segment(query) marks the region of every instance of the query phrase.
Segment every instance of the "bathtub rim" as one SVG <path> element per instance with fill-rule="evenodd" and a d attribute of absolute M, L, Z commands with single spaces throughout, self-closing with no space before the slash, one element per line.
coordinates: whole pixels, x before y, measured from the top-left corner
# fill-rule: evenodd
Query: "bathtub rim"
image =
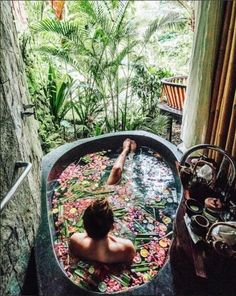
<path fill-rule="evenodd" d="M 125 295 L 125 293 L 134 291 L 151 283 L 157 278 L 159 273 L 162 271 L 169 260 L 169 257 L 156 276 L 146 283 L 138 286 L 129 288 L 128 290 L 124 290 L 110 293 L 97 292 L 90 290 L 84 288 L 75 283 L 69 278 L 64 270 L 61 266 L 55 251 L 53 238 L 54 238 L 53 230 L 51 229 L 52 217 L 50 213 L 50 207 L 48 197 L 48 187 L 50 187 L 50 183 L 53 179 L 48 182 L 50 173 L 57 163 L 62 159 L 64 155 L 81 145 L 95 142 L 103 139 L 107 139 L 117 137 L 117 138 L 126 137 L 142 137 L 153 140 L 158 143 L 158 145 L 164 146 L 166 148 L 171 152 L 176 161 L 179 161 L 182 155 L 175 145 L 160 137 L 154 134 L 144 131 L 127 131 L 123 132 L 110 133 L 99 136 L 92 137 L 78 140 L 71 143 L 67 143 L 55 149 L 43 157 L 42 164 L 42 178 L 41 201 L 42 205 L 41 214 L 41 218 L 39 232 L 40 232 L 43 223 L 47 222 L 47 227 L 49 238 L 51 250 L 53 254 L 58 267 L 64 276 L 63 278 L 65 281 L 69 281 L 69 284 L 74 286 L 82 291 L 91 295 Z M 39 280 L 39 290 L 41 285 L 40 278 L 40 260 L 36 254 L 36 265 L 37 273 Z M 37 235 L 36 242 L 36 252 L 39 247 L 40 242 Z M 178 206 L 176 212 L 177 213 L 181 200 L 180 196 Z M 179 190 L 182 196 L 182 185 Z M 169 253 L 171 246 L 169 246 L 168 253 Z M 180 178 L 178 183 L 181 185 Z"/>

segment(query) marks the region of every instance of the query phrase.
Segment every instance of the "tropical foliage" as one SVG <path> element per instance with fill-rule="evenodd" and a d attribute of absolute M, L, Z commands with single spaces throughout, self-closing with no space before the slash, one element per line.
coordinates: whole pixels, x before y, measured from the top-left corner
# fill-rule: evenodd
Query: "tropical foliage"
<path fill-rule="evenodd" d="M 54 119 L 56 124 L 60 124 L 60 121 L 63 119 L 70 108 L 70 103 L 68 100 L 69 95 L 72 88 L 72 84 L 73 84 L 72 78 L 68 75 L 63 75 L 65 76 L 59 78 L 59 76 L 57 73 L 56 69 L 50 64 L 49 65 L 48 76 L 48 80 L 46 92 L 46 95 L 49 100 L 49 106 L 51 114 Z"/>
<path fill-rule="evenodd" d="M 145 56 L 146 48 L 157 32 L 164 32 L 164 30 L 182 30 L 185 26 L 187 20 L 179 15 L 181 14 L 171 11 L 152 20 L 142 35 L 138 34 L 136 23 L 131 13 L 135 8 L 135 2 L 114 0 L 106 1 L 95 1 L 81 0 L 58 3 L 51 8 L 49 4 L 41 3 L 27 4 L 30 15 L 31 27 L 30 38 L 22 43 L 22 54 L 26 55 L 25 60 L 32 97 L 36 100 L 43 102 L 43 107 L 37 102 L 40 114 L 45 112 L 50 118 L 56 133 L 60 135 L 61 141 L 75 138 L 101 134 L 107 132 L 122 130 L 141 129 L 149 130 L 161 134 L 166 124 L 166 119 L 158 113 L 157 105 L 161 87 L 160 79 L 171 74 L 168 70 L 155 66 L 149 66 Z M 32 19 L 32 13 L 33 9 L 37 10 L 35 22 Z M 52 132 L 41 125 L 44 134 Z M 36 72 L 44 72 L 40 74 L 33 71 L 40 63 L 41 67 Z M 48 150 L 50 145 L 46 145 Z"/>

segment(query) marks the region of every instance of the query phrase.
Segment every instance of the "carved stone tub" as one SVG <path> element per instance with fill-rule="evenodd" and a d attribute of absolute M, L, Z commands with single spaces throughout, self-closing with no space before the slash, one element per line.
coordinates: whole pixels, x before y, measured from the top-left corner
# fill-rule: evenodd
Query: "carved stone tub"
<path fill-rule="evenodd" d="M 118 132 L 81 140 L 61 146 L 50 153 L 43 158 L 42 167 L 41 213 L 41 220 L 36 241 L 35 253 L 38 282 L 40 295 L 48 296 L 97 295 L 111 295 L 111 294 L 89 291 L 77 285 L 68 278 L 55 253 L 53 244 L 55 232 L 53 220 L 51 212 L 51 203 L 54 192 L 55 182 L 60 174 L 68 165 L 77 160 L 82 156 L 90 153 L 108 149 L 115 150 L 122 146 L 123 141 L 128 137 L 135 140 L 138 146 L 146 146 L 158 152 L 168 164 L 173 172 L 178 201 L 180 201 L 182 194 L 182 190 L 175 163 L 181 156 L 174 145 L 167 141 L 151 133 L 140 131 L 134 131 L 130 132 Z M 117 292 L 112 294 L 118 294 L 121 296 L 128 295 L 173 295 L 172 278 L 170 267 L 168 261 L 159 272 L 157 276 L 150 281 L 138 287 L 131 288 L 125 291 Z"/>

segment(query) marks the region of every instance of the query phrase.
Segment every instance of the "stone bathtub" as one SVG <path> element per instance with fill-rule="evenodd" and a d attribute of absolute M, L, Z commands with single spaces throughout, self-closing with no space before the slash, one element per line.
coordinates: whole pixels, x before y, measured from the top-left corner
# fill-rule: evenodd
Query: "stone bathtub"
<path fill-rule="evenodd" d="M 106 295 L 117 294 L 121 296 L 130 295 L 173 295 L 171 270 L 168 261 L 155 277 L 143 285 L 136 287 L 132 287 L 125 291 L 109 293 L 89 291 L 79 286 L 70 280 L 63 268 L 60 264 L 54 249 L 54 242 L 55 232 L 52 214 L 52 202 L 55 186 L 55 181 L 64 169 L 70 164 L 86 154 L 109 149 L 115 150 L 122 146 L 123 141 L 128 137 L 136 141 L 138 146 L 145 146 L 158 152 L 169 165 L 173 173 L 178 202 L 180 202 L 182 195 L 182 187 L 177 173 L 176 164 L 181 155 L 173 144 L 151 133 L 140 131 L 135 131 L 131 132 L 118 132 L 81 140 L 68 144 L 66 144 L 56 149 L 44 157 L 42 164 L 41 221 L 38 232 L 35 249 L 36 263 L 39 291 L 39 295 L 50 296 L 62 296 L 66 295 L 70 296 L 77 295 Z"/>

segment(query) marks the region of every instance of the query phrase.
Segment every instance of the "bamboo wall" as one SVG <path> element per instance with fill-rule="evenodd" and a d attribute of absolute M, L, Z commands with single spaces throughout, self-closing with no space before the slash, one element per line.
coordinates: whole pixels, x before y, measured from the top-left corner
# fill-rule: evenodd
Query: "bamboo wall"
<path fill-rule="evenodd" d="M 226 4 L 225 13 L 218 56 L 215 71 L 215 77 L 213 85 L 209 118 L 205 142 L 219 146 L 225 150 L 236 159 L 236 1 L 228 1 Z"/>

